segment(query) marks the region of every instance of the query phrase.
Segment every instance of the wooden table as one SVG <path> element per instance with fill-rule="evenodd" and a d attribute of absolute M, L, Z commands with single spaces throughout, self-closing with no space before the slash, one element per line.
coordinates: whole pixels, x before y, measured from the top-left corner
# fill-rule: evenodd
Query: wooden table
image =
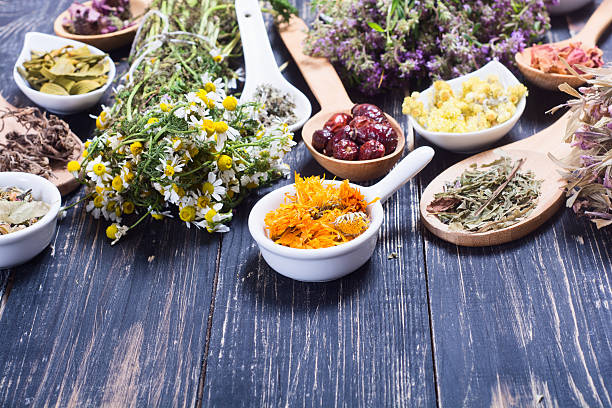
<path fill-rule="evenodd" d="M 473 406 L 612 407 L 612 229 L 597 231 L 592 224 L 564 209 L 533 234 L 517 242 L 490 248 L 462 248 L 439 240 L 422 228 L 417 207 L 421 191 L 436 174 L 464 157 L 437 149 L 437 155 L 423 173 L 388 201 L 379 244 L 370 262 L 348 277 L 331 283 L 307 284 L 286 279 L 268 268 L 246 228 L 247 213 L 263 191 L 241 204 L 228 234 L 212 236 L 174 221 L 148 222 L 113 248 L 103 234 L 107 223 L 95 220 L 81 208 L 69 212 L 48 249 L 28 264 L 0 273 L 0 407 L 45 406 L 279 406 L 294 407 Z M 52 19 L 72 1 L 0 1 L 0 92 L 17 107 L 30 104 L 12 82 L 12 68 L 26 31 L 52 32 Z M 533 134 L 556 120 L 543 112 L 565 100 L 567 96 L 530 87 L 527 109 L 519 123 L 501 144 Z M 301 142 L 290 155 L 289 162 L 296 171 L 308 175 L 322 172 Z M 408 120 L 401 113 L 400 93 L 376 100 L 405 126 Z M 94 122 L 84 114 L 67 118 L 75 132 L 85 139 L 89 136 Z M 555 17 L 548 42 L 569 37 L 567 18 Z M 280 63 L 290 59 L 273 28 L 270 35 Z M 286 76 L 312 97 L 294 65 L 290 62 Z M 570 26 L 585 22 L 593 5 L 571 17 Z M 612 38 L 608 31 L 601 44 L 607 55 L 612 55 Z M 299 1 L 302 16 L 312 19 L 309 6 Z M 115 60 L 128 54 L 124 50 L 113 54 Z M 389 260 L 391 251 L 400 256 Z"/>

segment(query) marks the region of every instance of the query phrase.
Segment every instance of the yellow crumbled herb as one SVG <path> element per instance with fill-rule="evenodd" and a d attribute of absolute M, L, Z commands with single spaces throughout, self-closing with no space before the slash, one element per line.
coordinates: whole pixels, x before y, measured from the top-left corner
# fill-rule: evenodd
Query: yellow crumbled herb
<path fill-rule="evenodd" d="M 512 85 L 504 89 L 498 77 L 491 74 L 486 80 L 476 77 L 471 77 L 463 82 L 461 92 L 456 95 L 448 83 L 443 81 L 435 81 L 433 85 L 434 91 L 433 101 L 427 107 L 418 99 L 420 94 L 414 91 L 411 96 L 405 98 L 403 105 L 403 113 L 413 116 L 421 126 L 430 131 L 439 132 L 462 133 L 477 131 L 487 129 L 507 121 L 516 113 L 516 107 L 522 97 L 527 95 L 527 89 L 523 84 Z"/>

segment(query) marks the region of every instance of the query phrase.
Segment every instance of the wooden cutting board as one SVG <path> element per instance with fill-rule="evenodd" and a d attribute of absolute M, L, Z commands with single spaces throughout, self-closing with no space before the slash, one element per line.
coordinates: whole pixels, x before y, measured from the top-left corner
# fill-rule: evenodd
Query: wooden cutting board
<path fill-rule="evenodd" d="M 79 186 L 79 182 L 66 169 L 66 165 L 67 164 L 55 161 L 51 161 L 52 175 L 48 180 L 57 186 L 61 194 L 64 195 L 74 190 Z M 13 131 L 25 132 L 25 128 L 18 123 L 14 118 L 8 118 L 4 120 L 4 127 L 0 133 L 0 144 L 6 141 L 5 135 L 10 132 Z M 82 161 L 82 153 L 84 149 L 84 146 L 82 142 L 74 133 L 70 132 L 70 136 L 74 138 L 77 143 L 72 156 L 74 160 Z M 16 108 L 10 104 L 0 95 L 0 110 L 14 110 Z"/>

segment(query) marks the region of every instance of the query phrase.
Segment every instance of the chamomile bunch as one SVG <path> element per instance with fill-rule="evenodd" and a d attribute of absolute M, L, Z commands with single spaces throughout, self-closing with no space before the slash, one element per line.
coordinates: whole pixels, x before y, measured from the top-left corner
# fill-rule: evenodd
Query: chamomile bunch
<path fill-rule="evenodd" d="M 73 173 L 87 188 L 88 200 L 85 208 L 96 218 L 103 218 L 112 222 L 105 232 L 114 243 L 146 218 L 162 219 L 171 215 L 188 227 L 204 228 L 209 232 L 225 232 L 229 230 L 227 223 L 232 219 L 232 209 L 251 191 L 288 174 L 289 167 L 283 162 L 283 157 L 295 144 L 287 126 L 283 124 L 267 128 L 256 120 L 256 104 L 239 105 L 235 97 L 227 95 L 223 86 L 217 87 L 214 81 L 208 81 L 203 87 L 176 98 L 164 95 L 159 104 L 150 108 L 131 120 L 125 118 L 87 142 L 85 158 L 78 169 L 71 167 Z"/>

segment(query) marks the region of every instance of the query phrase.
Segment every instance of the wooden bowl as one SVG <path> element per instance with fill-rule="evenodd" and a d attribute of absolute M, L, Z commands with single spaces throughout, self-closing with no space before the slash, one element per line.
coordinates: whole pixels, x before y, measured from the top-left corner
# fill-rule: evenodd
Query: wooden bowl
<path fill-rule="evenodd" d="M 125 45 L 132 41 L 139 26 L 146 10 L 150 4 L 150 0 L 130 0 L 130 9 L 133 16 L 141 16 L 134 20 L 133 24 L 126 28 L 121 30 L 106 34 L 90 35 L 81 35 L 73 34 L 65 30 L 63 26 L 63 20 L 70 17 L 67 9 L 57 17 L 54 23 L 54 30 L 56 35 L 62 37 L 86 43 L 104 51 L 109 51 Z M 82 4 L 88 7 L 93 3 L 89 1 Z"/>
<path fill-rule="evenodd" d="M 549 90 L 558 90 L 559 85 L 566 83 L 572 87 L 576 88 L 584 84 L 584 80 L 576 76 L 553 73 L 546 73 L 538 69 L 534 68 L 530 65 L 530 48 L 528 48 L 515 55 L 515 59 L 520 70 L 524 77 L 529 81 L 541 88 Z M 584 75 L 585 78 L 589 78 L 593 76 Z"/>
<path fill-rule="evenodd" d="M 326 109 L 321 111 L 310 119 L 304 126 L 302 132 L 302 137 L 308 149 L 317 162 L 328 171 L 341 178 L 353 181 L 363 181 L 375 179 L 383 176 L 387 174 L 401 157 L 405 146 L 406 139 L 400 126 L 395 119 L 390 116 L 385 114 L 391 125 L 398 135 L 398 144 L 394 152 L 378 159 L 349 161 L 329 157 L 317 151 L 312 145 L 312 139 L 313 133 L 317 130 L 322 129 L 326 121 L 335 113 L 341 112 L 351 114 L 350 107 L 347 109 L 340 109 L 332 111 Z"/>

